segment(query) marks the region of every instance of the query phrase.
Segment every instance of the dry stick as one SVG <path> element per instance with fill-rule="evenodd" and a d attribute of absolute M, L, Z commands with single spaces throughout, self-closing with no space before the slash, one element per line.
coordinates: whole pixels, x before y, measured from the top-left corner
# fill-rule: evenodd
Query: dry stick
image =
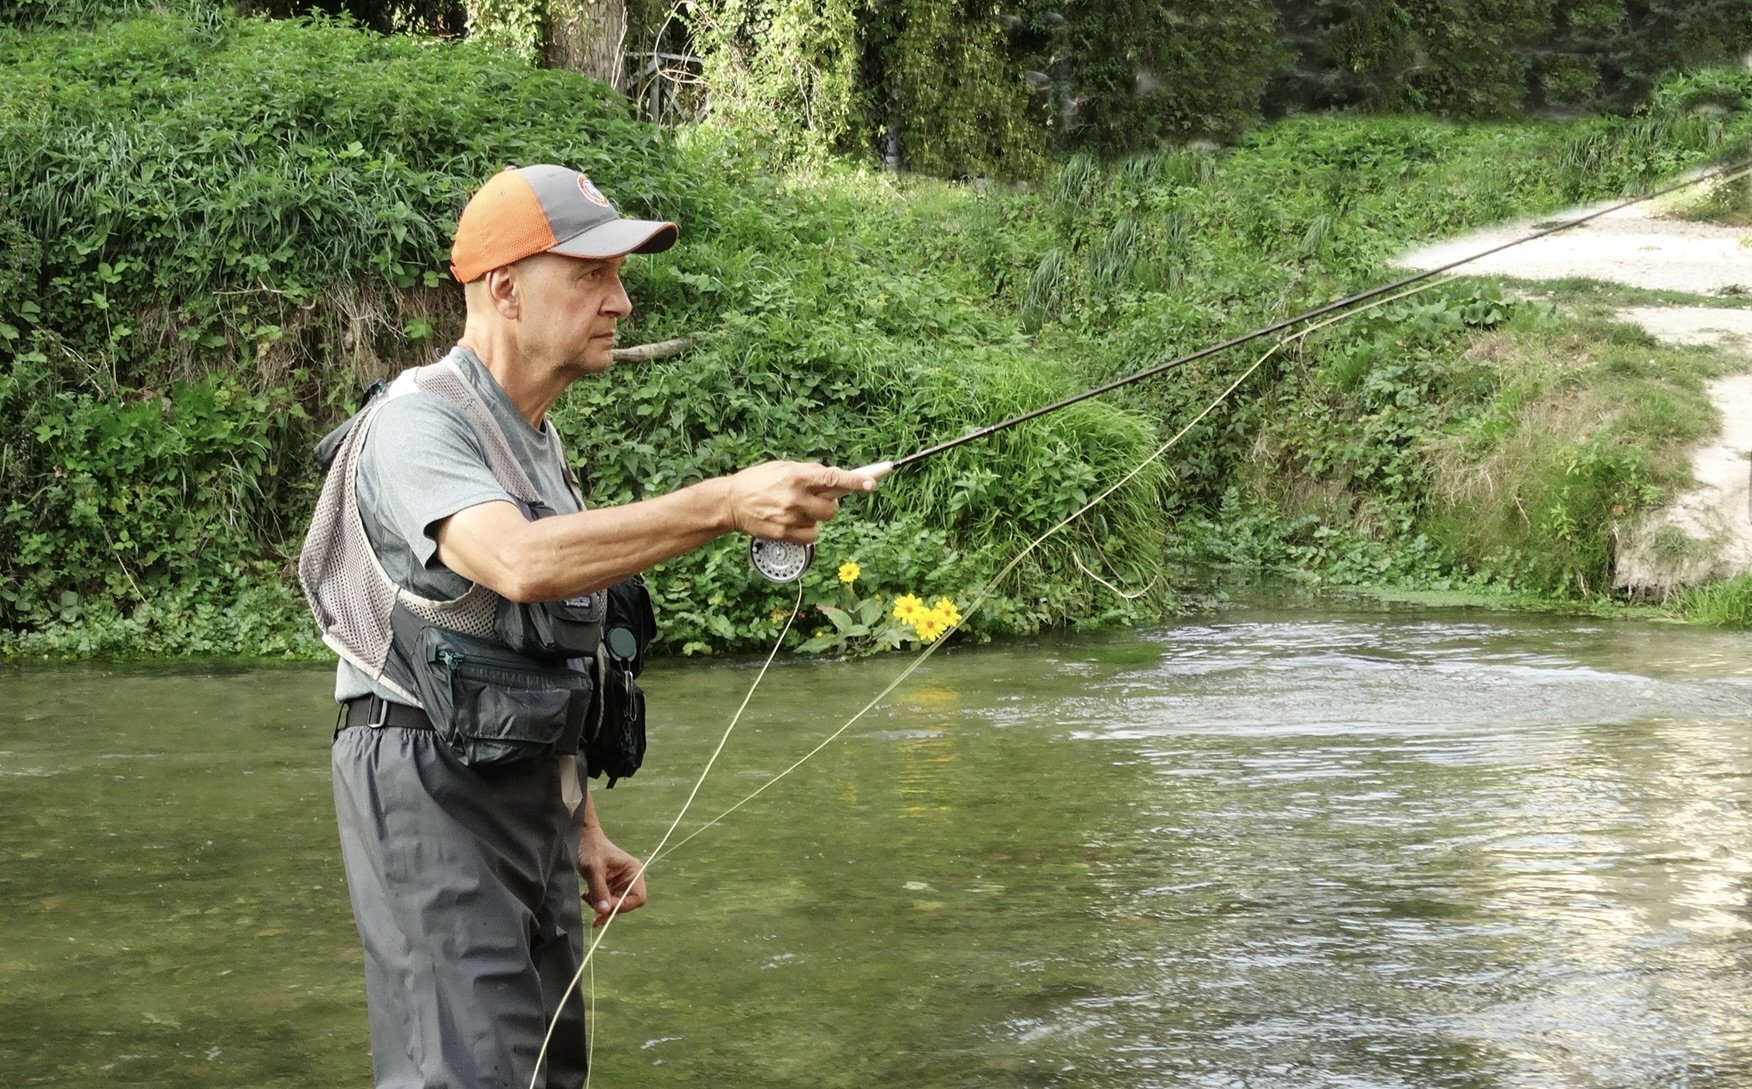
<path fill-rule="evenodd" d="M 623 348 L 615 348 L 612 352 L 612 359 L 618 363 L 645 362 L 668 358 L 682 353 L 692 346 L 692 338 L 684 337 Z"/>

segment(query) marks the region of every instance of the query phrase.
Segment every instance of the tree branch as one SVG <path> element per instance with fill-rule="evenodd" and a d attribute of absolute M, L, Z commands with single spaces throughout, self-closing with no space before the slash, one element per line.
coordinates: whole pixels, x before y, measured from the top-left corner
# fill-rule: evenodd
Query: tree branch
<path fill-rule="evenodd" d="M 613 349 L 612 358 L 616 363 L 633 362 L 644 362 L 667 358 L 680 354 L 692 346 L 692 337 L 685 337 L 624 348 Z"/>

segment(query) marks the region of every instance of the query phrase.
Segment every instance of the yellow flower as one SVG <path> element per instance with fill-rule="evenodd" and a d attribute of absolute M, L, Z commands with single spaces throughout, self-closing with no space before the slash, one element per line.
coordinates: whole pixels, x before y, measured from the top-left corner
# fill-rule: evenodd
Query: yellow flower
<path fill-rule="evenodd" d="M 857 580 L 861 574 L 861 566 L 855 561 L 847 561 L 839 566 L 837 574 L 838 580 L 842 583 L 849 584 Z"/>
<path fill-rule="evenodd" d="M 914 628 L 920 640 L 926 643 L 931 643 L 941 636 L 945 628 L 938 617 L 931 613 L 927 613 L 914 621 Z"/>
<path fill-rule="evenodd" d="M 892 611 L 893 618 L 905 623 L 914 623 L 917 617 L 923 615 L 926 611 L 922 600 L 911 593 L 898 596 L 895 600 Z"/>
<path fill-rule="evenodd" d="M 953 600 L 947 597 L 939 597 L 933 609 L 934 615 L 940 617 L 944 623 L 945 627 L 953 626 L 961 621 L 962 616 Z"/>

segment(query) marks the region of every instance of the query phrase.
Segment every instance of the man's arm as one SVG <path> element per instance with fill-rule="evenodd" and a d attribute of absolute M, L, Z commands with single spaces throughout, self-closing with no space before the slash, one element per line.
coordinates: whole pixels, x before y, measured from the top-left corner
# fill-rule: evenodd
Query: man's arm
<path fill-rule="evenodd" d="M 436 533 L 438 557 L 447 568 L 514 601 L 527 602 L 559 600 L 600 589 L 733 530 L 767 538 L 809 543 L 819 537 L 819 523 L 833 517 L 842 495 L 875 489 L 876 476 L 807 463 L 767 462 L 730 476 L 707 480 L 666 495 L 629 504 L 528 521 L 511 502 L 485 502 L 459 511 L 440 523 Z"/>

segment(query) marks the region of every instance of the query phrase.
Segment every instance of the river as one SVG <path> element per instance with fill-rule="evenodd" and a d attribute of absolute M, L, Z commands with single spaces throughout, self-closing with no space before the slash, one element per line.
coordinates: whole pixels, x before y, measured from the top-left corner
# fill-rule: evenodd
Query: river
<path fill-rule="evenodd" d="M 1294 608 L 1241 604 L 1154 630 L 946 650 L 804 765 L 653 865 L 650 906 L 613 923 L 591 965 L 596 1087 L 1253 1089 L 1740 1088 L 1752 1086 L 1752 669 L 1748 636 L 1665 624 L 1344 602 Z M 328 794 L 329 669 L 11 667 L 0 674 L 0 1084 L 15 1086 L 335 1087 L 370 1084 L 358 951 L 346 903 Z M 785 660 L 765 678 L 682 824 L 678 839 L 746 797 L 840 726 L 907 663 L 896 654 L 861 663 Z M 654 726 L 646 769 L 597 798 L 606 828 L 628 850 L 648 852 L 680 807 L 757 671 L 747 663 L 658 662 L 648 676 Z"/>

